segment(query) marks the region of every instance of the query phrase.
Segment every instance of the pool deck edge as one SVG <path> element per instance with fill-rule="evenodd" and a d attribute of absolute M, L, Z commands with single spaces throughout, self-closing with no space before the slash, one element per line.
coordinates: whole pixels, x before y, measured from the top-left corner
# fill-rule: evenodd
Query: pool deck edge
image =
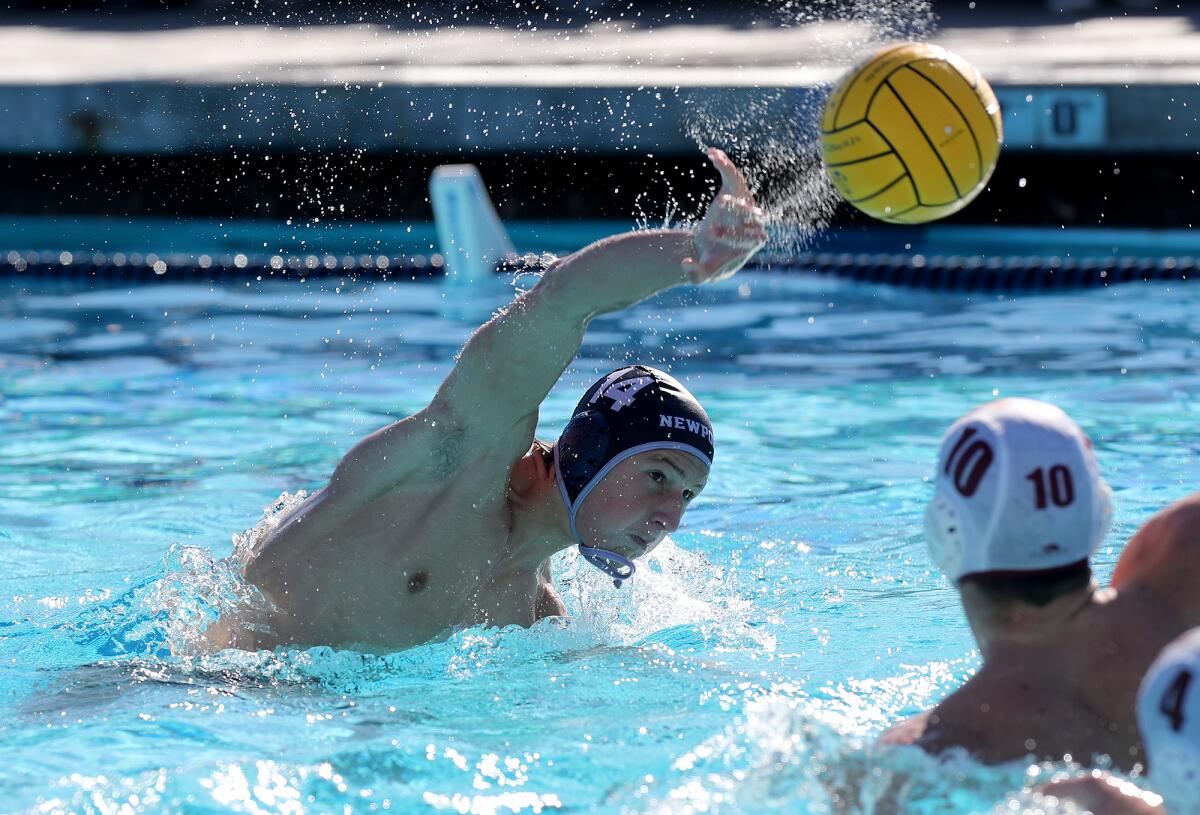
<path fill-rule="evenodd" d="M 691 151 L 706 127 L 698 111 L 728 108 L 728 99 L 761 117 L 755 125 L 781 132 L 808 117 L 828 86 L 854 58 L 878 45 L 870 30 L 848 23 L 781 27 L 679 25 L 621 31 L 619 26 L 595 26 L 576 32 L 472 28 L 412 32 L 373 25 L 332 25 L 284 28 L 259 25 L 187 26 L 169 30 L 101 30 L 30 23 L 0 26 L 0 48 L 15 56 L 0 68 L 0 154 L 70 153 L 148 155 L 237 150 L 367 150 L 473 154 L 558 150 L 679 153 Z M 1031 21 L 1021 25 L 944 26 L 928 39 L 966 56 L 991 80 L 1004 108 L 1009 149 L 1196 153 L 1200 148 L 1200 39 L 1195 19 L 1185 15 Z"/>

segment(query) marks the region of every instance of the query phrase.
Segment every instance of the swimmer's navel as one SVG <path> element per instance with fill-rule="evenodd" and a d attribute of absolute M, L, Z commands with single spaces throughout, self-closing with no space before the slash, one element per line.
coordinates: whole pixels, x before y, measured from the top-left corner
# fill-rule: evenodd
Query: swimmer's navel
<path fill-rule="evenodd" d="M 424 571 L 415 572 L 409 579 L 407 585 L 409 593 L 415 594 L 420 592 L 427 587 L 428 579 L 428 573 Z"/>

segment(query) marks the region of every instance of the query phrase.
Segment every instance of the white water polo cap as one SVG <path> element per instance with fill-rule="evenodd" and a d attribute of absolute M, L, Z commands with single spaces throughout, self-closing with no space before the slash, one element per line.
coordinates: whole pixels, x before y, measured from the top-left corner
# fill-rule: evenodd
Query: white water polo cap
<path fill-rule="evenodd" d="M 613 578 L 618 587 L 636 571 L 636 565 L 620 554 L 584 543 L 577 528 L 577 515 L 587 496 L 614 467 L 632 456 L 655 449 L 673 449 L 693 456 L 710 470 L 714 449 L 713 427 L 702 406 L 682 384 L 664 372 L 645 366 L 636 365 L 617 369 L 594 383 L 575 407 L 572 417 L 554 447 L 554 459 L 559 490 L 569 515 L 570 530 L 584 559 Z"/>
<path fill-rule="evenodd" d="M 1163 797 L 1168 813 L 1200 813 L 1200 627 L 1182 635 L 1167 646 L 1151 666 L 1143 680 L 1138 694 L 1137 713 L 1138 724 L 1147 752 L 1149 788 Z"/>
<path fill-rule="evenodd" d="M 939 453 L 934 496 L 925 513 L 926 538 L 932 559 L 953 582 L 971 574 L 999 571 L 1036 571 L 1063 567 L 1090 558 L 1107 532 L 1111 514 L 1111 491 L 1101 478 L 1091 444 L 1078 426 L 1058 407 L 1032 399 L 1008 398 L 986 404 L 957 420 L 943 439 Z"/>

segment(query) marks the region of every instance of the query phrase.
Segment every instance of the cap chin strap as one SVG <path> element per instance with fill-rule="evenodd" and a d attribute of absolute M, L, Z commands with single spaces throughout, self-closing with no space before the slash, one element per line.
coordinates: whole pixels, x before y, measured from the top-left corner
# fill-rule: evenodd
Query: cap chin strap
<path fill-rule="evenodd" d="M 614 552 L 600 548 L 587 546 L 579 541 L 577 548 L 581 555 L 591 564 L 613 578 L 615 587 L 620 588 L 624 580 L 631 578 L 636 570 L 636 566 L 633 562 Z"/>

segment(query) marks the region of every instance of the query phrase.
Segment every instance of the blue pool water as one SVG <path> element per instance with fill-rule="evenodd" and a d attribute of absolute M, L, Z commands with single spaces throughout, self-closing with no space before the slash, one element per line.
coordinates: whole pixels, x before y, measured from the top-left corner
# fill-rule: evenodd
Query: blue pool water
<path fill-rule="evenodd" d="M 1116 494 L 1115 525 L 1097 560 L 1106 580 L 1125 539 L 1152 511 L 1192 490 L 1200 475 L 1195 428 L 1200 387 L 1200 288 L 1143 284 L 1052 296 L 931 294 L 769 273 L 664 296 L 594 323 L 583 349 L 542 410 L 541 434 L 553 438 L 585 384 L 621 360 L 647 361 L 683 377 L 710 409 L 719 438 L 715 471 L 678 534 L 621 591 L 567 552 L 555 564 L 555 577 L 573 616 L 524 629 L 470 629 L 441 642 L 386 656 L 328 650 L 187 655 L 194 633 L 241 589 L 226 559 L 234 540 L 300 491 L 317 488 L 356 437 L 424 405 L 472 328 L 513 294 L 509 284 L 467 294 L 436 283 L 400 284 L 321 280 L 202 285 L 41 284 L 14 276 L 0 281 L 0 771 L 0 810 L 7 812 L 225 812 L 974 813 L 1042 810 L 1021 789 L 1032 778 L 1023 765 L 986 769 L 960 756 L 938 761 L 908 750 L 877 751 L 869 743 L 888 723 L 934 702 L 973 669 L 978 660 L 953 589 L 930 570 L 920 532 L 935 448 L 943 429 L 962 412 L 997 395 L 1024 395 L 1058 402 L 1090 432 Z"/>

